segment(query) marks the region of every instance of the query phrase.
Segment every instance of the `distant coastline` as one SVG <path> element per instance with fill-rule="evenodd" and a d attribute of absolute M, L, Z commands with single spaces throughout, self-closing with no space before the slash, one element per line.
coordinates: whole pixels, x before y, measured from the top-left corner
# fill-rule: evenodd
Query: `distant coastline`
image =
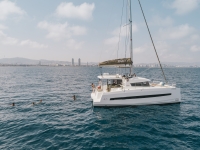
<path fill-rule="evenodd" d="M 17 57 L 15 58 L 4 58 L 0 59 L 0 67 L 11 67 L 9 66 L 16 67 L 20 67 L 18 66 L 27 67 L 39 66 L 44 67 L 97 67 L 99 63 L 95 62 L 82 62 L 81 65 L 78 65 L 78 63 L 74 63 L 74 65 L 72 65 L 72 62 L 68 61 L 64 61 L 46 60 L 35 60 L 24 58 Z M 194 62 L 190 63 L 184 62 L 162 62 L 162 66 L 165 68 L 200 68 L 200 62 Z M 159 67 L 158 63 L 140 63 L 138 64 L 137 64 L 132 65 L 136 68 L 159 68 Z"/>
<path fill-rule="evenodd" d="M 36 65 L 32 64 L 34 65 L 26 64 L 0 64 L 0 67 L 98 67 L 98 64 L 88 65 L 83 65 L 79 66 L 77 65 L 72 66 L 72 65 L 59 64 L 45 65 Z M 200 66 L 177 66 L 167 65 L 163 65 L 163 68 L 200 68 Z M 135 65 L 132 67 L 137 68 L 159 68 L 159 66 L 157 65 L 151 65 L 145 64 L 147 65 Z"/>

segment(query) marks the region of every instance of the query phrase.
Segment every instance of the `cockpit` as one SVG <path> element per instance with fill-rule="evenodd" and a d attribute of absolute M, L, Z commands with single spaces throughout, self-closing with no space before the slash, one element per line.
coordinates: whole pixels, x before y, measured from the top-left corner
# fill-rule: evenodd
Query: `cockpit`
<path fill-rule="evenodd" d="M 114 75 L 110 75 L 107 73 L 102 74 L 104 75 L 98 76 L 99 80 L 99 85 L 97 89 L 99 90 L 97 91 L 102 91 L 103 89 L 108 91 L 109 92 L 110 92 L 112 88 L 115 92 L 115 90 L 119 90 L 119 88 L 124 89 L 132 87 L 149 87 L 150 85 L 150 80 L 145 78 L 137 77 L 133 75 L 130 76 L 126 75 L 117 75 L 119 74 Z M 103 84 L 102 82 L 103 80 Z"/>
<path fill-rule="evenodd" d="M 114 88 L 121 87 L 122 83 L 122 79 L 111 79 L 109 80 L 108 81 L 108 85 L 111 85 L 111 88 Z"/>

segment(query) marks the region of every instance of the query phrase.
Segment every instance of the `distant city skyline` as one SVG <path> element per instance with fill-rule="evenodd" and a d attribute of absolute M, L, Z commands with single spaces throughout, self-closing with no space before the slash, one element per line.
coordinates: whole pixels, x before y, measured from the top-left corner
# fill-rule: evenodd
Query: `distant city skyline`
<path fill-rule="evenodd" d="M 38 66 L 47 65 L 61 65 L 78 66 L 83 66 L 92 65 L 96 65 L 99 63 L 95 62 L 81 62 L 81 59 L 75 60 L 72 58 L 71 61 L 65 60 L 67 61 L 45 60 L 43 59 L 39 60 L 23 58 L 15 57 L 17 58 L 4 58 L 0 59 L 0 66 L 5 65 L 21 65 L 19 64 L 26 65 L 40 65 Z"/>
<path fill-rule="evenodd" d="M 72 66 L 76 65 L 74 63 L 74 58 L 72 58 L 72 63 L 71 61 Z"/>
<path fill-rule="evenodd" d="M 79 58 L 76 63 L 75 59 L 74 61 L 74 58 L 72 58 L 71 65 L 74 66 L 76 65 L 81 66 L 81 59 Z"/>
<path fill-rule="evenodd" d="M 4 65 L 8 64 L 13 65 L 21 65 L 19 64 L 28 65 L 59 65 L 63 65 L 78 66 L 79 64 L 78 59 L 76 62 L 72 57 L 71 61 L 65 60 L 67 61 L 46 60 L 42 59 L 38 60 L 33 59 L 21 58 L 17 57 L 15 58 L 4 58 L 0 59 L 0 65 Z M 184 62 L 164 62 L 162 63 L 163 67 L 168 66 L 189 66 L 199 66 L 200 68 L 200 62 L 194 62 L 190 63 Z M 155 67 L 159 67 L 158 62 L 153 62 L 155 63 L 134 63 L 133 65 L 137 67 Z M 91 65 L 98 65 L 98 62 L 82 62 L 81 64 L 81 58 L 80 60 L 80 64 L 84 66 Z"/>
<path fill-rule="evenodd" d="M 120 57 L 125 57 L 125 52 L 129 58 L 129 50 L 125 50 L 126 27 L 125 24 L 127 0 L 120 1 L 112 0 L 107 1 L 77 0 L 70 1 L 68 0 L 55 0 L 44 1 L 36 0 L 32 1 L 22 0 L 0 0 L 0 58 L 6 58 L 21 57 L 40 60 L 41 59 L 61 61 L 70 61 L 72 57 L 77 61 L 80 57 L 82 62 L 99 62 L 111 59 L 116 58 L 118 52 Z M 143 7 L 161 62 L 198 62 L 200 54 L 200 23 L 199 19 L 200 9 L 200 0 L 160 0 L 162 1 L 152 0 L 150 1 L 140 0 Z M 137 0 L 132 0 L 133 28 L 133 61 L 135 64 L 140 63 L 147 63 L 158 62 L 152 46 Z M 123 11 L 122 23 L 121 23 L 122 7 Z M 120 24 L 123 26 L 120 33 Z M 118 51 L 118 42 L 120 42 Z M 119 32 L 121 35 L 119 39 Z"/>
<path fill-rule="evenodd" d="M 78 62 L 78 66 L 81 66 L 81 59 L 79 57 Z"/>
<path fill-rule="evenodd" d="M 98 67 L 98 63 L 92 62 L 88 63 L 88 62 L 81 63 L 81 58 L 80 60 L 79 58 L 77 63 L 75 63 L 73 58 L 72 57 L 72 62 L 66 61 L 60 61 L 42 60 L 34 60 L 23 58 L 7 58 L 3 59 L 0 59 L 0 67 L 11 66 L 15 67 L 16 66 L 24 66 L 28 67 L 37 66 L 56 67 L 65 67 L 69 66 L 76 67 L 90 67 L 94 66 Z M 200 68 L 200 62 L 192 63 L 185 63 L 181 62 L 173 63 L 168 62 L 164 63 L 161 65 L 165 68 Z M 134 63 L 133 68 L 160 68 L 159 64 L 157 63 L 141 63 L 139 64 L 135 64 Z"/>

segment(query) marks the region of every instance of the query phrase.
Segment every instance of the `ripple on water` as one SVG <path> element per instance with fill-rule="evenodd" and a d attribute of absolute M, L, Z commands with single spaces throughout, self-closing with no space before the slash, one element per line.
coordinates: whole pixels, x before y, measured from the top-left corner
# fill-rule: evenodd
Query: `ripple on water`
<path fill-rule="evenodd" d="M 1 85 L 0 90 L 0 149 L 97 149 L 98 148 L 111 149 L 198 149 L 200 145 L 199 141 L 200 137 L 200 114 L 199 91 L 200 83 L 198 78 L 200 71 L 199 69 L 171 68 L 165 69 L 166 75 L 181 88 L 182 103 L 173 105 L 165 105 L 113 108 L 93 108 L 90 96 L 91 89 L 90 85 L 92 82 L 97 84 L 96 76 L 100 73 L 99 69 L 94 67 L 89 68 L 69 67 L 0 67 L 0 83 Z M 149 78 L 161 78 L 159 69 L 151 69 L 141 76 Z M 103 72 L 111 72 L 115 73 L 116 70 L 107 68 Z M 135 68 L 136 73 L 144 71 L 144 68 Z M 72 99 L 72 95 L 76 95 L 77 101 Z M 17 105 L 14 107 L 10 106 L 13 101 Z M 38 103 L 41 98 L 43 100 L 41 104 Z M 31 105 L 34 101 L 36 105 Z"/>

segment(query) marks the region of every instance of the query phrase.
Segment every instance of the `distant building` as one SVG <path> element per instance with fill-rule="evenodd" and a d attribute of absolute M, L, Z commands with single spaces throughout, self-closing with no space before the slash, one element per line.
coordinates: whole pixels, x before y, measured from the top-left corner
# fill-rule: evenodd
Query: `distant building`
<path fill-rule="evenodd" d="M 72 58 L 72 66 L 74 66 L 74 58 Z"/>
<path fill-rule="evenodd" d="M 78 62 L 78 66 L 81 66 L 81 59 L 79 57 Z"/>

